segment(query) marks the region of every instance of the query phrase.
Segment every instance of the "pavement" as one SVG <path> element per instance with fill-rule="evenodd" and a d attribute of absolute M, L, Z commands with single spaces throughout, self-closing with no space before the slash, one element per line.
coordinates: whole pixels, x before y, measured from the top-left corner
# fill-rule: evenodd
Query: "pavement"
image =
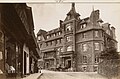
<path fill-rule="evenodd" d="M 23 78 L 20 79 L 39 79 L 39 77 L 43 74 L 41 73 L 33 73 L 35 74 L 31 74 Z"/>
<path fill-rule="evenodd" d="M 38 78 L 41 79 L 109 79 L 100 75 L 95 72 L 63 72 L 53 71 L 45 70 L 40 71 L 44 74 L 40 77 Z"/>
<path fill-rule="evenodd" d="M 23 79 L 109 79 L 105 77 L 98 74 L 99 73 L 93 72 L 61 72 L 55 71 L 45 70 L 41 70 L 41 73 L 30 74 L 29 76 L 22 78 Z M 110 78 L 113 79 L 120 79 L 120 78 Z"/>

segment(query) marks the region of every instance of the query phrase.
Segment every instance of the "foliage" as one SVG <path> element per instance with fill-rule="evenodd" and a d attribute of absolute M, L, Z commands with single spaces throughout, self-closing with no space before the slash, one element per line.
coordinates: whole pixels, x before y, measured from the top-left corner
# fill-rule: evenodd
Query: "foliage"
<path fill-rule="evenodd" d="M 117 52 L 116 48 L 110 48 L 106 49 L 106 50 L 101 52 L 100 58 L 103 59 L 119 59 L 119 52 Z"/>
<path fill-rule="evenodd" d="M 119 54 L 116 50 L 115 48 L 111 48 L 107 49 L 105 51 L 101 52 L 100 58 L 104 61 L 100 62 L 99 66 L 99 70 L 100 72 L 99 73 L 108 77 L 109 78 L 115 76 L 117 76 L 119 72 L 120 67 L 119 69 L 120 63 Z"/>

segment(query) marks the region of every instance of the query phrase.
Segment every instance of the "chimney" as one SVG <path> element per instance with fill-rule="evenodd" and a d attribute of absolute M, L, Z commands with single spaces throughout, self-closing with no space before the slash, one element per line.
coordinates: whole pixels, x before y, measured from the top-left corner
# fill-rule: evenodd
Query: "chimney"
<path fill-rule="evenodd" d="M 113 34 L 113 39 L 116 39 L 115 33 L 115 29 L 112 25 L 111 30 Z"/>
<path fill-rule="evenodd" d="M 63 21 L 61 19 L 60 21 L 60 28 L 62 28 L 62 25 Z"/>

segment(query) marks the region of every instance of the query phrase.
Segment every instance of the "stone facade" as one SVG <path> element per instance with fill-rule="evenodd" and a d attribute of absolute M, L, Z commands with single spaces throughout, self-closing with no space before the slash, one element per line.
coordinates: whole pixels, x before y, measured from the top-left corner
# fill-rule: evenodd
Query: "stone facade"
<path fill-rule="evenodd" d="M 95 72 L 97 71 L 99 62 L 102 61 L 99 57 L 101 52 L 102 51 L 111 46 L 111 45 L 108 44 L 112 44 L 112 46 L 117 48 L 117 43 L 115 35 L 115 29 L 112 25 L 112 28 L 109 23 L 103 23 L 99 16 L 99 10 L 93 10 L 91 13 L 90 17 L 85 18 L 81 19 L 80 16 L 80 14 L 76 12 L 75 8 L 75 4 L 73 2 L 71 10 L 68 13 L 64 21 L 61 21 L 60 19 L 60 27 L 57 28 L 49 31 L 48 32 L 44 30 L 40 29 L 38 33 L 37 34 L 38 43 L 40 48 L 41 59 L 42 59 L 44 64 L 43 67 L 43 68 L 48 69 L 55 69 L 60 68 L 64 71 L 72 71 Z"/>

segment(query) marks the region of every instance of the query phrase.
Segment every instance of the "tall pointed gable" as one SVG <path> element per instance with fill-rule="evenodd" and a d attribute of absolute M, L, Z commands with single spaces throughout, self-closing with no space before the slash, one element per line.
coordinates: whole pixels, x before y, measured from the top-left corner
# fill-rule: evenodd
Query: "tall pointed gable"
<path fill-rule="evenodd" d="M 80 14 L 76 12 L 75 7 L 75 3 L 72 3 L 72 5 L 71 9 L 67 14 L 67 16 L 65 20 L 64 21 L 75 18 L 75 19 L 79 19 L 77 18 L 81 15 Z"/>
<path fill-rule="evenodd" d="M 95 23 L 100 19 L 99 16 L 99 10 L 94 10 L 94 8 L 90 16 L 90 21 L 94 23 Z"/>

